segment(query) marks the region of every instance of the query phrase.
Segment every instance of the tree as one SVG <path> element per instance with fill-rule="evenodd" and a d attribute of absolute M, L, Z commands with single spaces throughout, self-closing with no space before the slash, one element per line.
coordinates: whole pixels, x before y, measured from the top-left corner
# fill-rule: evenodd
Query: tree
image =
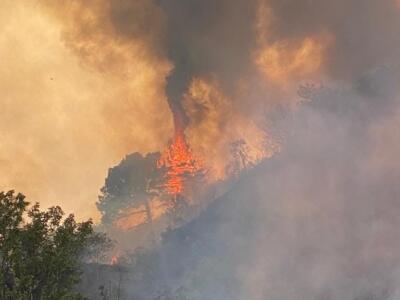
<path fill-rule="evenodd" d="M 230 146 L 230 150 L 232 158 L 232 162 L 231 163 L 228 167 L 228 173 L 232 174 L 235 176 L 239 176 L 239 175 L 243 170 L 247 170 L 253 167 L 253 163 L 249 157 L 248 152 L 249 154 L 249 147 L 245 140 L 241 139 L 238 140 L 233 142 L 232 142 Z"/>
<path fill-rule="evenodd" d="M 102 222 L 105 224 L 112 224 L 115 220 L 124 215 L 125 212 L 132 208 L 144 207 L 148 223 L 152 222 L 151 210 L 149 201 L 155 196 L 160 194 L 159 186 L 164 174 L 162 170 L 157 167 L 157 161 L 160 155 L 159 153 L 153 153 L 143 156 L 137 152 L 128 156 L 117 166 L 109 170 L 104 186 L 101 190 L 101 194 L 97 203 L 97 207 L 102 215 Z"/>
<path fill-rule="evenodd" d="M 74 286 L 79 281 L 81 273 L 80 266 L 87 246 L 95 241 L 98 234 L 93 231 L 91 220 L 80 223 L 76 222 L 73 215 L 65 217 L 61 207 L 50 207 L 47 211 L 41 211 L 38 202 L 31 207 L 22 194 L 15 195 L 13 190 L 6 193 L 0 191 L 0 299 L 29 299 L 33 300 L 52 299 L 83 299 L 79 295 L 73 292 Z M 105 240 L 100 236 L 98 240 Z"/>

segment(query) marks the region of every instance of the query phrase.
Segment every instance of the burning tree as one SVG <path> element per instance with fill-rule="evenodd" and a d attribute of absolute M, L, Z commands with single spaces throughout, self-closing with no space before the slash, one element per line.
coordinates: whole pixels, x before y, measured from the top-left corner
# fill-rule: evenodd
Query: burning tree
<path fill-rule="evenodd" d="M 201 175 L 203 169 L 199 160 L 194 156 L 185 139 L 183 134 L 176 134 L 170 146 L 163 154 L 157 162 L 158 168 L 165 168 L 166 172 L 165 177 L 165 182 L 163 186 L 166 190 L 168 194 L 175 196 L 183 192 L 184 188 L 185 179 Z"/>
<path fill-rule="evenodd" d="M 124 229 L 130 229 L 144 223 L 152 223 L 154 219 L 168 213 L 175 217 L 187 204 L 184 194 L 187 185 L 193 181 L 198 181 L 205 175 L 205 171 L 199 158 L 195 156 L 186 141 L 183 132 L 175 134 L 167 149 L 162 153 L 152 153 L 145 156 L 137 153 L 128 156 L 117 166 L 109 170 L 105 185 L 102 189 L 97 206 L 102 214 L 102 220 L 104 224 L 113 224 Z"/>
<path fill-rule="evenodd" d="M 179 223 L 183 217 L 184 212 L 183 211 L 188 204 L 184 196 L 185 189 L 188 184 L 195 182 L 201 182 L 206 173 L 201 160 L 195 156 L 187 143 L 183 132 L 178 131 L 171 142 L 169 148 L 164 151 L 157 163 L 158 168 L 164 171 L 164 181 L 161 187 L 165 193 L 169 194 L 169 210 L 172 214 L 175 223 Z"/>

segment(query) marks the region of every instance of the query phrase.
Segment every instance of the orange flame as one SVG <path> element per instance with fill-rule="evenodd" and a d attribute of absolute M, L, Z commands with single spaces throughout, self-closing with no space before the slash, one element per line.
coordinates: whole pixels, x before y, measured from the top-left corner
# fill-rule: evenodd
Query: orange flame
<path fill-rule="evenodd" d="M 168 149 L 166 149 L 157 163 L 158 168 L 167 168 L 166 180 L 163 186 L 168 194 L 173 195 L 177 195 L 183 193 L 185 182 L 188 178 L 195 176 L 203 171 L 202 163 L 193 153 L 187 143 L 183 131 L 177 130 L 173 139 L 173 140 Z"/>
<path fill-rule="evenodd" d="M 111 257 L 110 265 L 111 263 L 111 265 L 115 265 L 118 264 L 119 258 L 119 257 L 115 255 Z"/>
<path fill-rule="evenodd" d="M 202 161 L 195 156 L 186 141 L 184 134 L 182 130 L 177 130 L 173 139 L 168 148 L 162 154 L 157 163 L 158 169 L 165 168 L 165 174 L 160 188 L 168 195 L 176 196 L 183 193 L 187 180 L 206 173 Z M 144 204 L 126 211 L 123 216 L 117 219 L 114 224 L 123 230 L 130 230 L 138 226 L 149 222 L 149 209 L 150 211 L 150 217 L 153 221 L 161 217 L 166 214 L 168 210 L 173 204 L 158 197 L 154 197 L 148 200 L 148 209 Z"/>

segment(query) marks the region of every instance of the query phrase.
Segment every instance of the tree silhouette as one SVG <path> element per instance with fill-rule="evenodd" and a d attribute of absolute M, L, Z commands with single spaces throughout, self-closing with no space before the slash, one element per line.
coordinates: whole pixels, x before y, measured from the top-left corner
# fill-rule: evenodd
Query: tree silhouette
<path fill-rule="evenodd" d="M 76 222 L 73 215 L 65 217 L 61 207 L 50 207 L 47 211 L 41 211 L 38 203 L 30 207 L 22 194 L 14 195 L 14 191 L 0 192 L 0 299 L 30 299 L 34 300 L 49 299 L 81 299 L 82 297 L 73 292 L 73 288 L 80 278 L 80 266 L 84 253 L 85 248 L 91 243 L 96 243 L 104 240 L 103 235 L 96 239 L 92 238 L 97 235 L 93 230 L 91 220 L 80 223 Z"/>
<path fill-rule="evenodd" d="M 157 160 L 161 154 L 154 153 L 143 156 L 137 152 L 128 156 L 117 166 L 109 170 L 104 186 L 101 190 L 101 194 L 97 203 L 97 206 L 102 215 L 102 222 L 105 224 L 110 224 L 125 213 L 128 209 L 133 208 L 144 207 L 148 222 L 152 220 L 149 201 L 155 196 L 159 194 L 159 186 L 164 174 L 162 169 L 157 168 Z"/>

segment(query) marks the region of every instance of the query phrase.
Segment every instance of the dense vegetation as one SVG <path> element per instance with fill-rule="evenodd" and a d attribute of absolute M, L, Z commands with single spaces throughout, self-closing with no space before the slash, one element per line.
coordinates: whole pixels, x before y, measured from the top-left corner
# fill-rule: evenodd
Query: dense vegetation
<path fill-rule="evenodd" d="M 81 274 L 81 263 L 85 260 L 97 259 L 104 249 L 110 246 L 110 241 L 102 234 L 94 232 L 91 220 L 79 223 L 75 219 L 73 215 L 65 216 L 60 206 L 52 207 L 45 211 L 41 211 L 38 203 L 31 206 L 22 194 L 16 194 L 12 191 L 0 193 L 0 299 L 10 300 L 27 299 L 31 300 L 54 299 L 84 299 L 75 290 L 75 285 L 79 282 Z"/>

